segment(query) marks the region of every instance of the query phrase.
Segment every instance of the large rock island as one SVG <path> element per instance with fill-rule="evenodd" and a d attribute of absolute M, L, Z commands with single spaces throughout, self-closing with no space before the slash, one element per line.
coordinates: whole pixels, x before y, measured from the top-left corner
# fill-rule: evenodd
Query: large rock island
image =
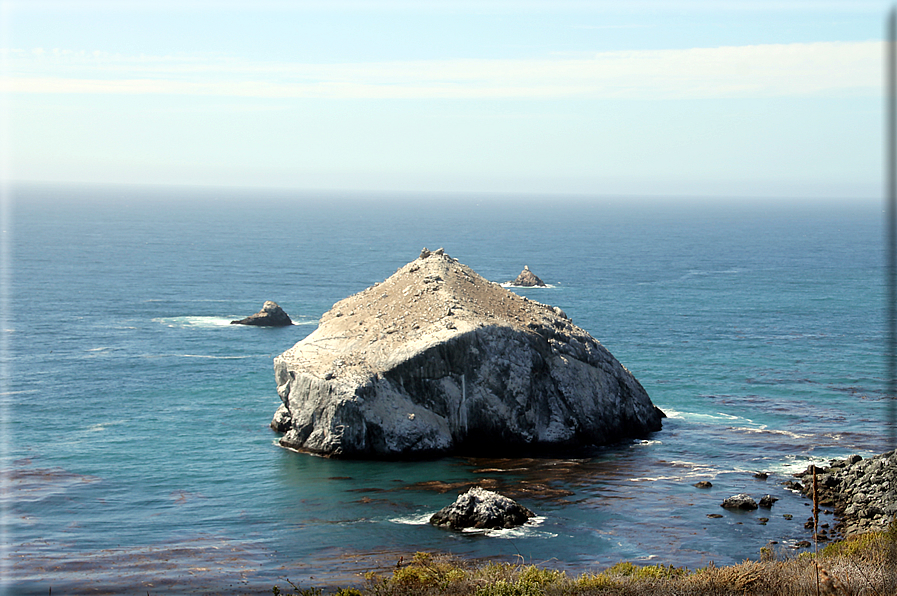
<path fill-rule="evenodd" d="M 278 393 L 283 403 L 271 424 L 285 434 L 279 441 L 283 447 L 335 457 L 362 458 L 420 457 L 456 453 L 491 455 L 564 451 L 608 443 L 660 430 L 663 413 L 654 406 L 640 383 L 597 341 L 570 321 L 562 310 L 528 300 L 489 281 L 441 251 L 423 253 L 383 282 L 341 301 L 323 315 L 316 331 L 273 360 Z"/>

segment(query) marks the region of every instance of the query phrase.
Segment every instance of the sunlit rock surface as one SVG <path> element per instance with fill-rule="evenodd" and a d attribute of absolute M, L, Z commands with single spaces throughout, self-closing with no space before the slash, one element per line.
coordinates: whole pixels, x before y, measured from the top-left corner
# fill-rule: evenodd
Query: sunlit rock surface
<path fill-rule="evenodd" d="M 274 360 L 277 389 L 283 404 L 271 426 L 286 433 L 279 442 L 284 447 L 336 457 L 367 458 L 419 457 L 455 453 L 473 453 L 481 456 L 568 451 L 659 431 L 663 413 L 655 407 L 638 381 L 597 340 L 571 322 L 562 310 L 531 301 L 489 281 L 441 251 L 423 250 L 420 256 L 384 281 L 341 301 L 322 316 L 318 329 Z"/>

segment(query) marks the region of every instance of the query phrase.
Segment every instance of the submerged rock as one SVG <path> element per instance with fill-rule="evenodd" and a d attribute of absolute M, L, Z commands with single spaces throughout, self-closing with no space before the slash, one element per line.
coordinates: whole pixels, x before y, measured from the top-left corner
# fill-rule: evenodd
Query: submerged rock
<path fill-rule="evenodd" d="M 293 324 L 291 319 L 282 309 L 279 305 L 272 301 L 266 301 L 263 305 L 261 311 L 244 319 L 231 321 L 231 324 L 278 327 L 279 326 L 289 326 Z"/>
<path fill-rule="evenodd" d="M 528 266 L 525 265 L 523 270 L 511 284 L 515 286 L 528 287 L 546 287 L 546 284 L 537 276 L 529 270 Z"/>
<path fill-rule="evenodd" d="M 477 487 L 471 487 L 468 492 L 460 495 L 453 504 L 442 509 L 430 517 L 430 524 L 457 529 L 471 528 L 486 529 L 512 528 L 523 524 L 536 515 L 531 511 L 511 499 L 497 493 Z"/>
<path fill-rule="evenodd" d="M 276 427 L 289 429 L 279 442 L 284 447 L 336 457 L 371 458 L 418 457 L 463 452 L 484 456 L 567 450 L 613 442 L 659 430 L 663 413 L 654 406 L 642 386 L 600 343 L 570 321 L 561 310 L 531 301 L 483 278 L 440 250 L 426 251 L 383 282 L 339 302 L 323 316 L 316 331 L 274 360 L 277 391 L 287 412 L 279 412 Z"/>

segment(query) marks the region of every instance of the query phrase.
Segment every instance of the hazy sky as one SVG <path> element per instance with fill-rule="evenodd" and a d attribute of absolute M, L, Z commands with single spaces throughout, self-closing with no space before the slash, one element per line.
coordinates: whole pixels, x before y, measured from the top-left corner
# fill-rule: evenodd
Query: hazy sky
<path fill-rule="evenodd" d="M 3 142 L 8 177 L 15 180 L 156 183 L 292 187 L 306 189 L 453 190 L 658 194 L 880 197 L 882 190 L 882 46 L 887 2 L 638 1 L 314 2 L 53 2 L 0 0 L 2 15 Z"/>

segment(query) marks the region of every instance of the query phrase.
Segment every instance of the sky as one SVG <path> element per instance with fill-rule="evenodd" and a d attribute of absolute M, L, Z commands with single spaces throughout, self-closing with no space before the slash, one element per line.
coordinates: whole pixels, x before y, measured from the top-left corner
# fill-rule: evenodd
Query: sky
<path fill-rule="evenodd" d="M 157 184 L 377 191 L 430 191 L 620 195 L 880 198 L 883 186 L 883 34 L 888 3 L 861 0 L 820 2 L 720 1 L 464 1 L 190 2 L 0 0 L 0 150 L 6 181 Z"/>

